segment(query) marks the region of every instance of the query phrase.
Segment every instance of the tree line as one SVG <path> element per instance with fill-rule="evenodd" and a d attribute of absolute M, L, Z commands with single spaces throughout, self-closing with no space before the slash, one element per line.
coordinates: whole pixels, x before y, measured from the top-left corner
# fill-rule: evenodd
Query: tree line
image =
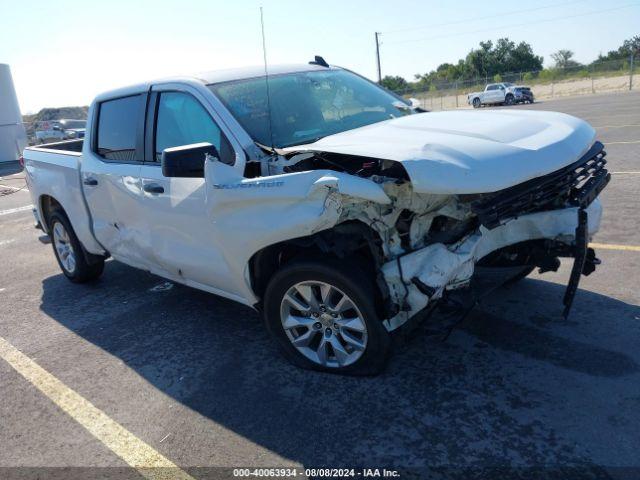
<path fill-rule="evenodd" d="M 400 76 L 385 76 L 381 82 L 384 87 L 397 92 L 437 90 L 441 88 L 450 88 L 453 83 L 465 84 L 474 81 L 503 81 L 517 73 L 519 80 L 529 81 L 537 77 L 549 80 L 557 78 L 567 69 L 588 72 L 626 68 L 631 54 L 637 55 L 640 51 L 640 34 L 624 41 L 618 49 L 610 51 L 605 55 L 600 54 L 597 59 L 588 64 L 581 64 L 573 59 L 573 51 L 565 49 L 561 49 L 551 55 L 555 65 L 547 69 L 543 69 L 543 57 L 535 54 L 530 44 L 524 41 L 517 44 L 508 38 L 500 38 L 495 43 L 490 40 L 480 42 L 479 47 L 471 50 L 464 59 L 459 59 L 457 63 L 444 63 L 428 73 L 416 74 L 411 82 Z"/>

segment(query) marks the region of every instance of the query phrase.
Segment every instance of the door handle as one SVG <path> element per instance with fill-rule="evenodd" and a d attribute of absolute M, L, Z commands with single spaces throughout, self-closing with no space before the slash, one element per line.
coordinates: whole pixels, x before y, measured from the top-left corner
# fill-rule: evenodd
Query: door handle
<path fill-rule="evenodd" d="M 143 186 L 143 190 L 148 193 L 159 194 L 164 193 L 164 187 L 156 183 L 148 183 Z"/>
<path fill-rule="evenodd" d="M 84 185 L 91 186 L 96 186 L 98 185 L 98 181 L 94 178 L 90 177 L 88 177 L 83 180 Z"/>

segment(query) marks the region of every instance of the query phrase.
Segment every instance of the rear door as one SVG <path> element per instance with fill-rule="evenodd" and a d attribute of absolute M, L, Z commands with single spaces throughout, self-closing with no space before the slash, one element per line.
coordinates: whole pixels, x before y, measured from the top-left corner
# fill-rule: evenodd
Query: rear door
<path fill-rule="evenodd" d="M 142 268 L 146 267 L 139 245 L 141 222 L 138 200 L 141 194 L 139 174 L 143 159 L 143 145 L 144 119 L 147 97 L 147 93 L 139 93 L 97 102 L 94 106 L 93 121 L 89 143 L 83 150 L 81 173 L 83 188 L 90 212 L 95 237 L 112 256 L 129 264 Z"/>
<path fill-rule="evenodd" d="M 488 86 L 487 87 L 485 94 L 486 92 L 486 103 L 495 103 L 498 101 L 499 93 L 497 85 L 493 84 Z"/>
<path fill-rule="evenodd" d="M 222 250 L 218 245 L 218 236 L 211 213 L 214 207 L 208 197 L 204 178 L 168 178 L 163 176 L 161 166 L 162 151 L 167 148 L 205 142 L 215 145 L 223 162 L 234 165 L 236 154 L 242 149 L 233 147 L 217 121 L 211 108 L 205 107 L 204 99 L 199 92 L 187 85 L 177 84 L 154 85 L 150 98 L 147 119 L 145 162 L 140 171 L 140 181 L 142 192 L 139 198 L 139 206 L 144 222 L 142 241 L 143 254 L 149 264 L 153 264 L 156 273 L 201 287 L 205 286 L 223 292 L 232 290 L 228 266 Z"/>

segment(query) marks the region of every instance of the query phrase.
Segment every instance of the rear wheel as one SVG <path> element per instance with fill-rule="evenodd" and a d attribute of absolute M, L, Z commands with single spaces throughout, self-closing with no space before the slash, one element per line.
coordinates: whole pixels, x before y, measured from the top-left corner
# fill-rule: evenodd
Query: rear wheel
<path fill-rule="evenodd" d="M 330 372 L 358 375 L 373 375 L 382 371 L 387 361 L 391 346 L 390 337 L 377 313 L 374 301 L 375 290 L 368 277 L 356 265 L 332 260 L 301 259 L 286 265 L 274 275 L 266 290 L 264 304 L 264 313 L 267 329 L 278 344 L 285 357 L 299 367 Z"/>
<path fill-rule="evenodd" d="M 472 102 L 474 108 L 479 108 L 481 105 L 480 99 L 478 98 L 474 98 Z"/>
<path fill-rule="evenodd" d="M 84 249 L 80 243 L 66 215 L 61 210 L 56 210 L 51 215 L 49 219 L 51 241 L 56 258 L 63 273 L 68 279 L 75 283 L 81 283 L 93 280 L 97 278 L 102 274 L 104 267 L 104 258 L 89 254 Z"/>

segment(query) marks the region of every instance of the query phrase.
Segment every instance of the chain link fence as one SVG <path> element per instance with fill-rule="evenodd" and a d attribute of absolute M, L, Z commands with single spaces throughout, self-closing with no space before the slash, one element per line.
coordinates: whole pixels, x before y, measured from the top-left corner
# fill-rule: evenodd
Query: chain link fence
<path fill-rule="evenodd" d="M 640 90 L 640 58 L 630 57 L 626 59 L 598 62 L 588 65 L 579 65 L 566 68 L 551 68 L 538 71 L 505 73 L 492 76 L 477 77 L 472 79 L 450 81 L 446 79 L 435 81 L 428 86 L 417 86 L 395 92 L 405 97 L 415 98 L 421 101 L 422 107 L 428 110 L 443 110 L 468 107 L 467 94 L 483 90 L 488 83 L 508 82 L 531 87 L 536 100 L 544 100 L 558 97 L 630 90 Z"/>

